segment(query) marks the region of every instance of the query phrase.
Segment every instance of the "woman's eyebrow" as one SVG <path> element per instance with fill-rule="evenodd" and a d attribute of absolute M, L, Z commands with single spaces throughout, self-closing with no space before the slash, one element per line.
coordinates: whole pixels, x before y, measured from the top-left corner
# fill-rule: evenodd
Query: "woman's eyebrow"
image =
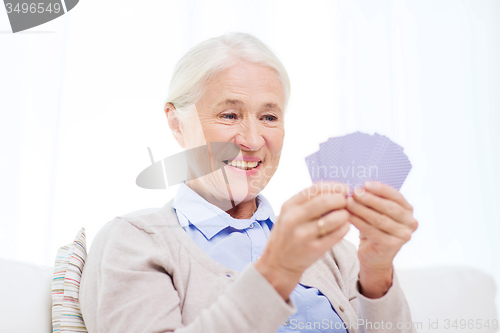
<path fill-rule="evenodd" d="M 280 112 L 282 111 L 280 106 L 278 104 L 271 102 L 267 102 L 269 103 L 265 103 L 262 105 L 262 109 L 269 109 L 278 110 L 276 111 Z"/>
<path fill-rule="evenodd" d="M 244 104 L 244 102 L 240 100 L 236 99 L 227 99 L 223 101 L 222 101 L 217 104 L 216 103 L 216 107 L 223 105 L 240 105 Z M 266 102 L 262 104 L 261 109 L 273 109 L 279 111 L 281 111 L 281 107 L 277 104 L 273 102 Z"/>
<path fill-rule="evenodd" d="M 216 106 L 224 105 L 235 105 L 242 104 L 244 103 L 240 100 L 234 99 L 227 99 L 217 104 Z"/>
<path fill-rule="evenodd" d="M 279 108 L 278 104 L 270 102 L 266 103 L 265 104 L 264 102 L 263 107 L 268 108 L 280 109 L 280 106 Z"/>

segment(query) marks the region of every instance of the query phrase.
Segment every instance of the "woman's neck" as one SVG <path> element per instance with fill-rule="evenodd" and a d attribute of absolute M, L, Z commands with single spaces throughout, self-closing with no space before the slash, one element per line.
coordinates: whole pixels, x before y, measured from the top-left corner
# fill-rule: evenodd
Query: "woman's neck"
<path fill-rule="evenodd" d="M 192 181 L 188 181 L 184 183 L 189 187 L 208 202 L 216 206 L 227 213 L 232 217 L 236 219 L 250 219 L 253 215 L 257 209 L 256 197 L 249 200 L 235 204 L 231 197 L 231 200 L 216 198 L 211 192 L 204 190 L 203 186 L 196 186 L 199 185 Z"/>
<path fill-rule="evenodd" d="M 236 219 L 250 219 L 253 215 L 257 209 L 256 200 L 255 198 L 245 202 L 242 202 L 230 209 L 230 210 L 226 211 L 229 215 Z"/>

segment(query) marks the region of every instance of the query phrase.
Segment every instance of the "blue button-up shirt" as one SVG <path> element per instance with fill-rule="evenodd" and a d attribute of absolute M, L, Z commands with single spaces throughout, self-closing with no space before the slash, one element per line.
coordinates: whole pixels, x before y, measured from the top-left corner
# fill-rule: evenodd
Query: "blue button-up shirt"
<path fill-rule="evenodd" d="M 257 210 L 250 219 L 235 219 L 224 211 L 208 202 L 185 184 L 181 183 L 172 205 L 176 212 L 180 224 L 194 242 L 214 260 L 231 269 L 241 272 L 245 266 L 259 259 L 266 245 L 271 230 L 276 219 L 272 208 L 268 201 L 260 194 L 256 197 Z M 326 297 L 318 289 L 298 284 L 291 293 L 290 298 L 297 308 L 297 312 L 281 325 L 277 333 L 292 332 L 338 332 L 347 333 L 346 329 L 342 327 L 342 321 L 333 308 Z"/>

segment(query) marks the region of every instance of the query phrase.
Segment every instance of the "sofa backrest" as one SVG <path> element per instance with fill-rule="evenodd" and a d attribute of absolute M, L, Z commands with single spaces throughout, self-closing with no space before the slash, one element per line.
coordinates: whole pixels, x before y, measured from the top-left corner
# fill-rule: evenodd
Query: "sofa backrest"
<path fill-rule="evenodd" d="M 52 303 L 51 295 L 52 277 L 54 268 L 49 266 L 42 266 L 24 262 L 0 258 L 0 332 L 37 333 L 52 333 L 51 313 Z"/>
<path fill-rule="evenodd" d="M 413 322 L 422 323 L 421 329 L 417 328 L 418 333 L 464 332 L 485 333 L 497 332 L 498 322 L 495 300 L 496 289 L 494 279 L 490 275 L 475 268 L 456 266 L 434 266 L 426 268 L 410 269 L 397 269 L 400 284 L 403 289 L 410 307 Z"/>

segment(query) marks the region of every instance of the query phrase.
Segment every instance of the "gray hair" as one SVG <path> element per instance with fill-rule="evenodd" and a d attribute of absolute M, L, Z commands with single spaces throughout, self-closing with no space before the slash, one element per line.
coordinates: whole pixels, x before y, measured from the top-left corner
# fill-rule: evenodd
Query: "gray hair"
<path fill-rule="evenodd" d="M 260 40 L 250 34 L 231 32 L 204 41 L 191 48 L 179 61 L 176 65 L 169 86 L 168 97 L 165 103 L 170 102 L 176 108 L 178 116 L 185 116 L 194 109 L 194 105 L 201 98 L 203 84 L 224 70 L 234 65 L 239 61 L 243 60 L 268 67 L 275 71 L 283 86 L 285 98 L 285 110 L 288 103 L 291 88 L 288 75 L 282 63 L 272 51 Z"/>

